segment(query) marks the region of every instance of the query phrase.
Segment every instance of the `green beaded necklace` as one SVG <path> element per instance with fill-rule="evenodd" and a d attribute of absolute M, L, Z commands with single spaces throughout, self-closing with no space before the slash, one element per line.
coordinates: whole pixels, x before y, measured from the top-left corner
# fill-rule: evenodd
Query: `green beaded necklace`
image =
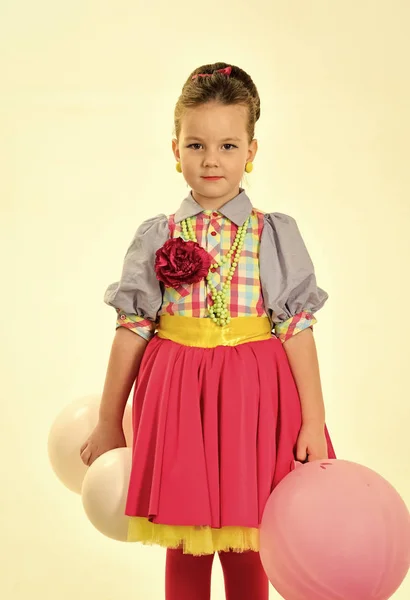
<path fill-rule="evenodd" d="M 249 216 L 242 226 L 238 227 L 235 239 L 230 250 L 218 261 L 211 265 L 206 278 L 214 304 L 208 308 L 208 313 L 211 319 L 218 325 L 222 327 L 230 322 L 231 318 L 229 315 L 226 296 L 240 258 L 249 221 Z M 222 285 L 221 290 L 217 291 L 216 287 L 212 283 L 212 272 L 225 263 L 232 258 L 232 263 L 227 276 L 227 280 Z M 197 242 L 193 227 L 191 218 L 189 217 L 181 222 L 183 236 L 191 241 Z"/>

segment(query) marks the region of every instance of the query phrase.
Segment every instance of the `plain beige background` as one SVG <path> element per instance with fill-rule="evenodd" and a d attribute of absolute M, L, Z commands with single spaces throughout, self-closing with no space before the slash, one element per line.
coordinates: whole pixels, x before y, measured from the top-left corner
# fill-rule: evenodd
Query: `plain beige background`
<path fill-rule="evenodd" d="M 1 272 L 2 380 L 0 532 L 0 596 L 5 600 L 88 600 L 163 599 L 164 550 L 114 542 L 100 535 L 86 520 L 79 497 L 66 490 L 51 473 L 46 451 L 48 431 L 55 415 L 75 397 L 101 392 L 116 314 L 102 302 L 106 286 L 119 277 L 124 252 L 142 218 L 176 210 L 188 190 L 175 168 L 171 148 L 174 105 L 189 71 L 202 64 L 220 60 L 239 65 L 252 75 L 261 95 L 262 115 L 257 127 L 259 149 L 254 170 L 243 183 L 257 208 L 288 213 L 296 217 L 315 264 L 319 283 L 331 296 L 315 328 L 329 425 L 338 456 L 367 465 L 386 477 L 409 502 L 409 315 L 409 123 L 410 87 L 408 66 L 410 5 L 406 0 L 276 1 L 254 2 L 235 0 L 210 4 L 184 0 L 177 2 L 98 1 L 0 0 Z M 221 569 L 215 560 L 212 599 L 224 599 Z M 409 579 L 393 597 L 404 600 L 410 597 Z"/>

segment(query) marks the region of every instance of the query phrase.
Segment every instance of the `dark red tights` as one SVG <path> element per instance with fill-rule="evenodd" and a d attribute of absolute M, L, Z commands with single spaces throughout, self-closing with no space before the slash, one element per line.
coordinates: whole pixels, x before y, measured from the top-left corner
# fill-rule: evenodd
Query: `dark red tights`
<path fill-rule="evenodd" d="M 212 563 L 215 555 L 195 556 L 184 554 L 181 549 L 168 549 L 166 560 L 166 600 L 210 600 Z M 220 552 L 219 554 L 224 576 L 226 600 L 268 600 L 269 592 L 268 580 L 261 564 L 259 553 L 250 551 L 242 553 Z"/>

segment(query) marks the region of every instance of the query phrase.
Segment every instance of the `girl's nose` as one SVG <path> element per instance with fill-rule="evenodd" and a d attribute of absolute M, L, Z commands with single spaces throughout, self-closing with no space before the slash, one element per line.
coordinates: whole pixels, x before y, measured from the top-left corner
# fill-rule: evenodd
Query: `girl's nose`
<path fill-rule="evenodd" d="M 216 157 L 211 154 L 209 154 L 205 156 L 204 161 L 204 166 L 217 166 L 217 161 Z"/>

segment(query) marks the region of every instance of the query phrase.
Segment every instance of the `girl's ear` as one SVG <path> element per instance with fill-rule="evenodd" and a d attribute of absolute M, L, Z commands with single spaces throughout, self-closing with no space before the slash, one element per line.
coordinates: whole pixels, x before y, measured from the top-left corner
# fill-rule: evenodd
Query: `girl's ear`
<path fill-rule="evenodd" d="M 180 160 L 180 155 L 178 145 L 178 141 L 175 139 L 173 139 L 172 142 L 172 150 L 176 160 Z"/>
<path fill-rule="evenodd" d="M 252 162 L 254 159 L 256 155 L 258 148 L 258 143 L 256 139 L 254 139 L 249 145 L 248 156 L 247 160 Z"/>

